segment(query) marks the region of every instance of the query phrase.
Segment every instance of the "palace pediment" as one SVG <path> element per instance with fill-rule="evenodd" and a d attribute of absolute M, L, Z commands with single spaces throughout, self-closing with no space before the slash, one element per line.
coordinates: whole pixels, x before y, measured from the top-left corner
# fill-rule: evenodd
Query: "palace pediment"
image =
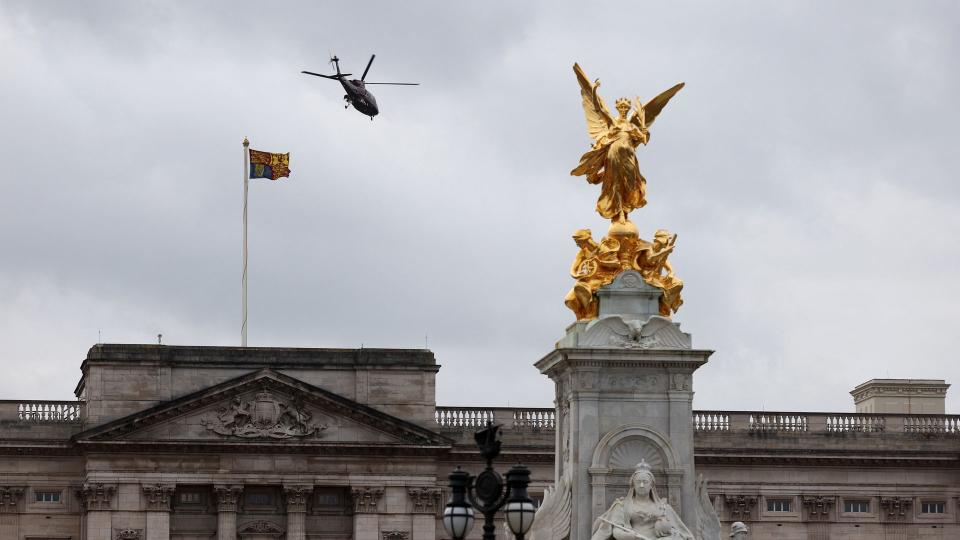
<path fill-rule="evenodd" d="M 74 441 L 80 445 L 134 446 L 149 445 L 156 451 L 166 447 L 174 449 L 184 446 L 256 446 L 259 452 L 271 446 L 291 450 L 299 448 L 308 451 L 322 447 L 332 452 L 361 448 L 366 451 L 414 446 L 420 448 L 445 448 L 453 444 L 451 440 L 430 430 L 270 369 L 262 369 L 76 434 Z"/>

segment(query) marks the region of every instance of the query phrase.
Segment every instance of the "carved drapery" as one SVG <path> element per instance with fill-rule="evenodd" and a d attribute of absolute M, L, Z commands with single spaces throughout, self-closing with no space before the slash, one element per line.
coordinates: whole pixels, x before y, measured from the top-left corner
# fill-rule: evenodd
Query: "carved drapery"
<path fill-rule="evenodd" d="M 313 486 L 305 485 L 297 485 L 295 486 L 283 486 L 283 493 L 286 503 L 286 510 L 288 513 L 297 512 L 306 512 L 307 501 L 313 491 Z"/>
<path fill-rule="evenodd" d="M 384 492 L 383 488 L 360 487 L 356 487 L 351 489 L 351 495 L 353 503 L 354 513 L 376 513 L 378 503 Z"/>
<path fill-rule="evenodd" d="M 115 536 L 115 540 L 143 540 L 143 529 L 122 529 L 118 530 Z"/>
<path fill-rule="evenodd" d="M 828 519 L 832 507 L 835 503 L 835 499 L 831 497 L 815 496 L 802 497 L 803 506 L 807 508 L 809 519 L 814 520 L 823 520 Z"/>
<path fill-rule="evenodd" d="M 242 492 L 242 486 L 236 485 L 214 485 L 214 491 L 216 498 L 218 512 L 237 512 L 239 499 Z"/>
<path fill-rule="evenodd" d="M 22 498 L 24 491 L 24 487 L 4 486 L 0 488 L 0 513 L 9 512 L 16 512 L 19 500 Z"/>
<path fill-rule="evenodd" d="M 437 515 L 442 507 L 441 501 L 442 495 L 440 488 L 430 487 L 421 487 L 419 488 L 409 488 L 408 493 L 411 500 L 413 513 L 433 514 Z"/>
<path fill-rule="evenodd" d="M 154 484 L 152 485 L 143 485 L 142 488 L 147 511 L 160 512 L 170 512 L 172 497 L 176 487 L 172 485 Z"/>
<path fill-rule="evenodd" d="M 751 513 L 753 508 L 757 502 L 757 497 L 749 495 L 725 495 L 724 500 L 726 507 L 730 510 L 730 514 L 733 520 L 740 521 L 751 520 Z"/>
<path fill-rule="evenodd" d="M 116 487 L 112 485 L 107 485 L 100 483 L 95 483 L 91 484 L 87 483 L 77 490 L 77 494 L 83 503 L 86 511 L 103 511 L 110 510 L 111 501 L 116 491 Z"/>
<path fill-rule="evenodd" d="M 893 497 L 880 497 L 880 505 L 885 511 L 887 518 L 893 520 L 899 520 L 904 519 L 909 509 L 912 504 L 913 500 L 909 498 Z"/>

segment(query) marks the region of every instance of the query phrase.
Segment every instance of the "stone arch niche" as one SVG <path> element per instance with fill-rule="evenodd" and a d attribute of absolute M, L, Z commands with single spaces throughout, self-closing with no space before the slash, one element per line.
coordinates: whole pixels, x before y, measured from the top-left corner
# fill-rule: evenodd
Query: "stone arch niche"
<path fill-rule="evenodd" d="M 684 475 L 682 462 L 668 437 L 652 427 L 639 425 L 625 425 L 612 430 L 601 439 L 595 448 L 589 472 L 592 491 L 592 509 L 594 519 L 603 513 L 617 497 L 623 497 L 628 490 L 629 480 L 639 462 L 646 461 L 655 476 L 655 485 L 658 495 L 669 502 L 677 512 L 681 512 L 681 493 Z"/>

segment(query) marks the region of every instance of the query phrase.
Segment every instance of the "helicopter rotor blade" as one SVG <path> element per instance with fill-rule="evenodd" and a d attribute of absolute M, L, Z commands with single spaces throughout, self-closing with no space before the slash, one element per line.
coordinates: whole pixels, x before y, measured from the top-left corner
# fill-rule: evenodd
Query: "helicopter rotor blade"
<path fill-rule="evenodd" d="M 375 54 L 372 54 L 370 59 L 361 77 L 361 81 L 364 81 L 365 77 L 367 74 L 370 68 L 375 57 Z"/>
<path fill-rule="evenodd" d="M 307 71 L 301 71 L 301 73 L 320 77 L 335 80 L 339 80 L 339 77 L 336 75 L 325 75 L 313 72 Z M 348 76 L 353 75 L 348 73 L 346 74 L 342 74 L 339 76 Z"/>
<path fill-rule="evenodd" d="M 366 82 L 363 84 L 368 85 L 408 85 L 412 86 L 414 85 L 418 85 L 421 83 L 406 83 L 384 82 Z"/>

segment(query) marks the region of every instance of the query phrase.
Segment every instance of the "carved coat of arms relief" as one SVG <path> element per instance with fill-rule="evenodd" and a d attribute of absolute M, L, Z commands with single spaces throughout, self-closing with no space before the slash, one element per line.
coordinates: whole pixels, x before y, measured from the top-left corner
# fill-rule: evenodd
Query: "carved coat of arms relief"
<path fill-rule="evenodd" d="M 207 429 L 220 435 L 247 438 L 263 438 L 284 439 L 317 435 L 329 427 L 313 420 L 313 415 L 309 412 L 300 398 L 285 401 L 278 398 L 266 389 L 256 394 L 254 400 L 243 400 L 236 396 L 229 405 L 220 408 L 212 415 L 204 418 L 200 421 Z"/>

